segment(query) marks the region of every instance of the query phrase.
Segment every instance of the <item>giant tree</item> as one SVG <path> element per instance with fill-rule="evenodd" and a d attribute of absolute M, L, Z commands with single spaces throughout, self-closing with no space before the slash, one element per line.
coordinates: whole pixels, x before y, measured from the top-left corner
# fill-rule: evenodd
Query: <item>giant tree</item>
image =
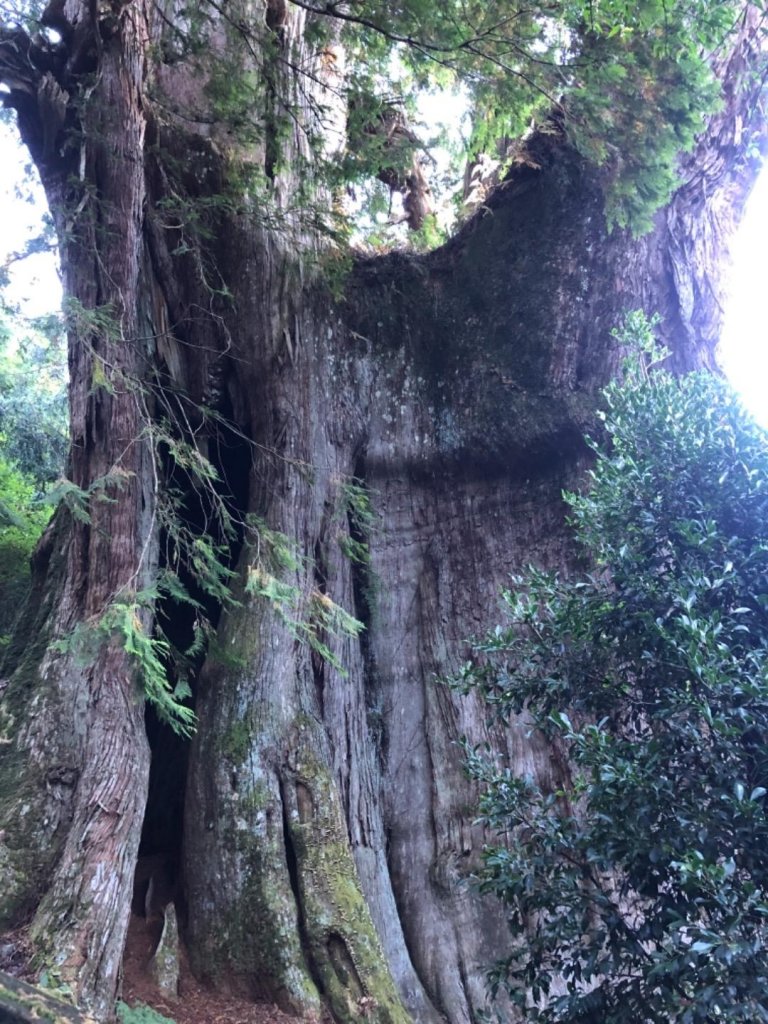
<path fill-rule="evenodd" d="M 469 1022 L 483 995 L 483 966 L 498 953 L 505 922 L 464 885 L 483 839 L 455 740 L 483 741 L 488 729 L 481 710 L 433 684 L 464 655 L 465 640 L 494 620 L 497 588 L 520 563 L 568 564 L 560 490 L 582 472 L 596 395 L 616 364 L 610 333 L 628 307 L 659 313 L 676 368 L 713 364 L 722 311 L 721 263 L 758 165 L 764 135 L 759 7 L 692 0 L 678 4 L 462 3 L 431 11 L 423 3 L 168 3 L 55 1 L 42 11 L 6 16 L 0 39 L 0 78 L 45 187 L 60 244 L 69 332 L 71 446 L 65 498 L 35 553 L 33 589 L 5 662 L 0 748 L 0 918 L 8 929 L 24 925 L 35 963 L 71 985 L 82 1004 L 107 1019 L 113 1005 L 138 860 L 158 864 L 176 894 L 191 965 L 203 980 L 312 1016 L 327 1004 L 336 1020 Z M 501 183 L 449 241 L 434 252 L 355 255 L 343 238 L 343 197 L 349 176 L 367 174 L 402 192 L 410 226 L 422 226 L 428 203 L 416 143 L 385 78 L 394 73 L 413 86 L 462 75 L 474 110 L 473 151 L 501 146 L 506 162 Z M 565 768 L 521 726 L 502 736 L 511 760 L 546 781 Z"/>

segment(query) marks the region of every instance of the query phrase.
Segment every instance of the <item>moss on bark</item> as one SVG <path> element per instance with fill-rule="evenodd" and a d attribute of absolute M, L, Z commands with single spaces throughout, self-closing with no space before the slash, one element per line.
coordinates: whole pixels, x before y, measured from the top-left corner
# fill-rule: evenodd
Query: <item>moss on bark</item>
<path fill-rule="evenodd" d="M 304 938 L 310 963 L 335 1018 L 340 1024 L 353 1024 L 363 1018 L 381 1024 L 406 1024 L 410 1019 L 400 1001 L 359 882 L 341 812 L 337 790 L 328 767 L 312 752 L 317 749 L 310 721 L 299 721 L 295 727 L 296 739 L 292 746 L 293 753 L 282 777 L 283 800 L 286 808 L 286 829 L 295 864 L 296 883 L 300 898 Z"/>
<path fill-rule="evenodd" d="M 95 1024 L 94 1018 L 83 1015 L 73 1007 L 40 988 L 30 985 L 0 971 L 0 1020 L 5 1024 L 26 1024 L 30 1022 L 46 1021 L 50 1024 Z"/>

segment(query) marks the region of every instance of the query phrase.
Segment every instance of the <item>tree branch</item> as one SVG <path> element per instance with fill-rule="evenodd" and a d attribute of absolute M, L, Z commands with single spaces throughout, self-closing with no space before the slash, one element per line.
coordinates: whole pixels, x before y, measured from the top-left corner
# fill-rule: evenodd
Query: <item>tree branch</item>
<path fill-rule="evenodd" d="M 7 106 L 16 106 L 12 101 L 15 92 L 35 97 L 42 74 L 39 57 L 40 51 L 22 28 L 0 26 L 0 84 L 6 86 L 10 93 L 10 100 L 7 93 L 3 100 Z"/>
<path fill-rule="evenodd" d="M 326 3 L 324 7 L 318 7 L 303 0 L 290 0 L 294 5 L 312 14 L 322 17 L 328 17 L 369 29 L 391 42 L 406 45 L 422 53 L 426 57 L 444 66 L 455 69 L 453 64 L 446 59 L 446 55 L 468 53 L 485 61 L 508 74 L 519 79 L 541 95 L 555 108 L 559 108 L 559 103 L 538 83 L 519 69 L 511 66 L 479 48 L 479 44 L 488 37 L 492 29 L 475 36 L 471 36 L 453 45 L 442 45 L 426 41 L 410 35 L 404 35 L 390 30 L 366 17 L 342 10 L 333 2 Z M 526 52 L 524 57 L 532 63 L 540 63 Z"/>

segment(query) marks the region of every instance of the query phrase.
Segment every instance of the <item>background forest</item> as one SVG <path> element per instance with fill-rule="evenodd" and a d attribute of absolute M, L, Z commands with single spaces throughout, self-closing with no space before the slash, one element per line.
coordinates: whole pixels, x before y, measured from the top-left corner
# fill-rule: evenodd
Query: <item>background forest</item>
<path fill-rule="evenodd" d="M 2 595 L 0 606 L 0 638 L 7 644 L 11 627 L 29 586 L 29 561 L 32 550 L 50 517 L 57 495 L 50 493 L 51 485 L 64 475 L 67 445 L 66 371 L 59 337 L 54 332 L 52 341 L 42 333 L 22 335 L 14 318 L 9 315 L 0 328 L 1 351 L 0 378 L 0 562 L 0 583 Z"/>

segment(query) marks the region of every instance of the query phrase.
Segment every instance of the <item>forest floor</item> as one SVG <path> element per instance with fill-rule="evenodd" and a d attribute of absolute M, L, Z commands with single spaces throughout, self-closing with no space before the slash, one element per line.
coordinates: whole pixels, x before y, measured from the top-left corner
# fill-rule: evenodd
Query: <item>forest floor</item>
<path fill-rule="evenodd" d="M 192 976 L 183 944 L 180 944 L 178 963 L 178 996 L 174 998 L 161 990 L 152 973 L 152 960 L 162 929 L 162 918 L 149 919 L 132 912 L 124 956 L 121 1001 L 132 1009 L 148 1007 L 175 1024 L 296 1024 L 296 1018 L 287 1014 L 274 1004 L 257 1002 L 206 988 Z M 37 982 L 36 974 L 29 969 L 30 950 L 22 928 L 17 932 L 5 935 L 0 943 L 0 969 L 15 977 L 33 984 Z M 329 1015 L 317 1024 L 333 1024 Z M 136 1015 L 136 1020 L 147 1022 L 147 1015 Z"/>
<path fill-rule="evenodd" d="M 151 970 L 151 961 L 159 936 L 155 923 L 132 913 L 123 963 L 122 1001 L 129 1006 L 145 1005 L 179 1024 L 296 1024 L 296 1018 L 288 1015 L 272 1004 L 253 1002 L 207 989 L 192 977 L 182 945 L 179 958 L 179 994 L 176 1000 L 164 994 L 154 980 Z"/>

